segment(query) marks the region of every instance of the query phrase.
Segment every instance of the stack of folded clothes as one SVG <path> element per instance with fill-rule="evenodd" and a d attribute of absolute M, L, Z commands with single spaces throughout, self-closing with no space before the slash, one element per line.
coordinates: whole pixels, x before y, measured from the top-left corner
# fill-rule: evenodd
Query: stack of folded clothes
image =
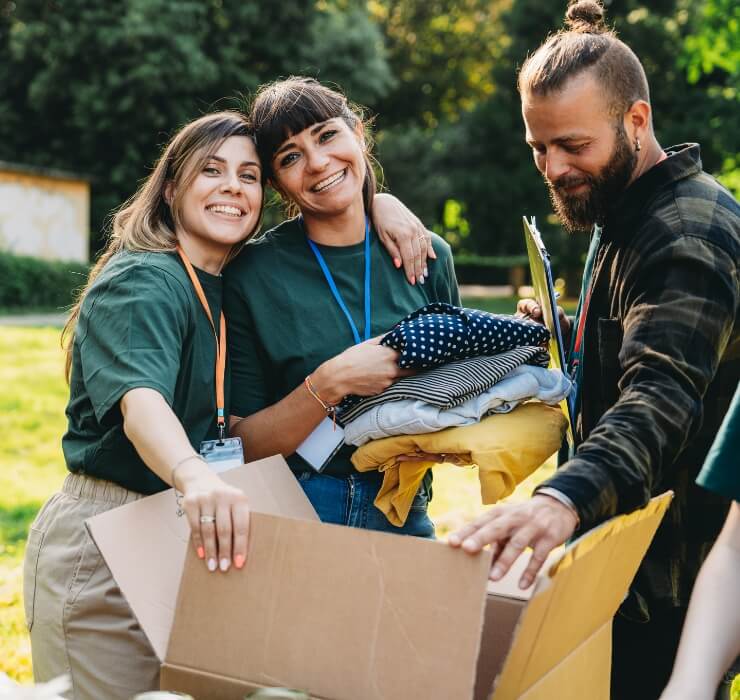
<path fill-rule="evenodd" d="M 403 526 L 425 473 L 437 462 L 410 461 L 403 456 L 417 452 L 445 455 L 450 464 L 479 467 L 482 502 L 488 505 L 510 494 L 516 485 L 535 470 L 560 447 L 568 423 L 557 405 L 571 391 L 571 382 L 560 370 L 548 370 L 549 356 L 543 346 L 550 336 L 546 328 L 534 322 L 436 303 L 424 307 L 403 319 L 380 342 L 400 351 L 399 366 L 426 370 L 402 379 L 378 395 L 366 398 L 350 397 L 343 402 L 339 415 L 347 443 L 360 446 L 351 459 L 358 471 L 378 470 L 384 473 L 384 481 L 375 503 L 393 525 Z"/>

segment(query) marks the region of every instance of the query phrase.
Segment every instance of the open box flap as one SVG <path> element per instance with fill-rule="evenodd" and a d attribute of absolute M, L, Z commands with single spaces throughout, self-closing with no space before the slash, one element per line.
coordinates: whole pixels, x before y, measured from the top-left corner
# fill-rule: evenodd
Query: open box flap
<path fill-rule="evenodd" d="M 325 524 L 255 514 L 251 523 L 249 559 L 245 569 L 211 577 L 192 551 L 188 553 L 180 588 L 177 611 L 166 659 L 168 664 L 246 680 L 257 685 L 296 687 L 328 700 L 388 700 L 468 698 L 472 696 L 491 556 L 489 551 L 473 556 L 440 542 Z"/>
<path fill-rule="evenodd" d="M 178 518 L 173 490 L 168 490 L 103 513 L 85 521 L 88 529 L 160 661 L 164 660 L 190 531 L 186 517 Z M 245 491 L 253 512 L 270 513 L 317 521 L 317 515 L 283 458 L 275 456 L 238 467 L 221 474 L 223 480 Z"/>
<path fill-rule="evenodd" d="M 546 575 L 539 577 L 535 592 L 521 616 L 505 665 L 495 687 L 494 700 L 518 697 L 553 668 L 579 645 L 611 619 L 622 601 L 673 496 L 672 491 L 652 499 L 644 508 L 629 514 L 613 518 L 585 534 L 566 549 L 560 559 L 552 565 Z"/>

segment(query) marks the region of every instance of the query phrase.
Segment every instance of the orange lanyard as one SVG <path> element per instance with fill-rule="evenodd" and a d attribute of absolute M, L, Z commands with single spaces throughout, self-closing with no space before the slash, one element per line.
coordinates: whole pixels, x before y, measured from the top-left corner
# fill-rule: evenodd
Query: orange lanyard
<path fill-rule="evenodd" d="M 204 291 L 192 265 L 182 248 L 178 244 L 176 249 L 185 266 L 199 300 L 207 316 L 213 331 L 216 342 L 217 355 L 215 375 L 216 389 L 217 420 L 219 440 L 223 440 L 226 436 L 225 419 L 225 395 L 224 391 L 226 359 L 226 321 L 222 311 L 220 315 L 220 337 L 217 335 L 212 315 Z"/>

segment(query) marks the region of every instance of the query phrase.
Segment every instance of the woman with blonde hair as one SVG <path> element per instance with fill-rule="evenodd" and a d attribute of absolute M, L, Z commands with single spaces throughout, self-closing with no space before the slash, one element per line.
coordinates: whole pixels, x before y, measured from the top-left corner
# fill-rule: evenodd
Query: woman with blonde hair
<path fill-rule="evenodd" d="M 61 442 L 69 473 L 61 490 L 44 505 L 30 529 L 24 569 L 24 599 L 32 646 L 34 677 L 41 682 L 69 672 L 75 700 L 122 700 L 158 686 L 158 660 L 84 526 L 86 518 L 172 486 L 182 495 L 180 507 L 190 523 L 193 547 L 211 572 L 245 567 L 250 509 L 243 493 L 225 483 L 200 455 L 225 436 L 229 412 L 229 379 L 226 361 L 226 326 L 222 312 L 222 269 L 258 227 L 262 207 L 263 176 L 252 133 L 243 114 L 221 111 L 190 122 L 173 137 L 139 191 L 114 216 L 110 242 L 92 271 L 65 329 L 70 397 L 67 407 L 68 429 Z"/>

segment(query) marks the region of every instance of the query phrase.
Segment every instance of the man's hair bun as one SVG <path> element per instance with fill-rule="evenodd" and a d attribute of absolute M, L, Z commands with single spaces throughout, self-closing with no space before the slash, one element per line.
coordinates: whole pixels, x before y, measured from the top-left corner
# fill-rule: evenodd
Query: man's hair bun
<path fill-rule="evenodd" d="M 569 30 L 575 32 L 599 34 L 607 30 L 604 19 L 605 11 L 603 6 L 595 0 L 577 0 L 567 8 L 565 19 L 565 23 Z"/>

